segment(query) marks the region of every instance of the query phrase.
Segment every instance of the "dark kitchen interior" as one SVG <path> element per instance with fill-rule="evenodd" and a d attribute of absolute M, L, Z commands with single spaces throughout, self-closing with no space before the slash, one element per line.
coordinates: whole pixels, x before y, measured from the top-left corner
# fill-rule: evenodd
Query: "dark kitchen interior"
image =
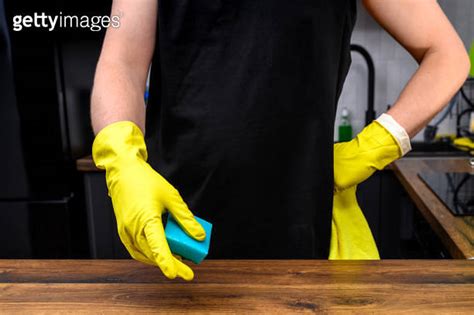
<path fill-rule="evenodd" d="M 1 135 L 8 142 L 1 155 L 4 180 L 0 182 L 0 225 L 0 238 L 8 241 L 2 243 L 1 258 L 130 258 L 117 236 L 111 203 L 107 197 L 103 173 L 96 171 L 94 167 L 77 166 L 77 160 L 90 155 L 93 138 L 89 114 L 89 102 L 95 67 L 99 55 L 104 32 L 77 31 L 63 31 L 50 34 L 43 30 L 24 32 L 10 32 L 10 40 L 13 68 L 5 67 L 3 82 L 7 103 L 2 108 Z M 411 200 L 391 168 L 380 172 L 359 186 L 358 199 L 373 233 L 382 258 L 404 259 L 427 258 L 452 258 Z M 95 15 L 108 15 L 112 1 L 51 1 L 47 3 L 34 1 L 17 0 L 6 2 L 7 21 L 15 13 L 59 11 Z M 410 156 L 469 156 L 445 142 L 428 143 L 415 142 Z M 373 105 L 373 79 L 368 71 L 368 104 L 365 115 L 371 116 L 370 110 Z M 474 84 L 469 80 L 463 88 L 468 98 L 473 96 Z M 368 59 L 369 71 L 373 63 L 366 48 L 355 47 L 352 54 L 363 51 Z"/>
<path fill-rule="evenodd" d="M 55 1 L 5 0 L 5 18 L 0 7 L 0 23 L 6 23 L 7 29 L 0 27 L 0 137 L 3 141 L 0 158 L 0 259 L 131 259 L 130 255 L 120 241 L 111 201 L 108 195 L 104 172 L 96 168 L 90 156 L 94 138 L 90 115 L 90 99 L 95 71 L 105 33 L 76 29 L 63 29 L 53 32 L 41 29 L 13 33 L 10 23 L 14 15 L 38 12 L 104 16 L 110 14 L 111 0 Z M 470 77 L 450 103 L 412 142 L 413 149 L 408 155 L 375 174 L 358 186 L 357 199 L 374 236 L 381 259 L 410 260 L 442 260 L 441 265 L 452 259 L 474 259 L 474 165 L 473 150 L 454 145 L 453 138 L 465 137 L 474 141 L 474 130 L 469 130 L 470 119 L 474 119 L 474 77 Z M 389 71 L 379 66 L 386 58 L 380 56 L 380 48 L 366 44 L 375 38 L 371 22 L 359 11 L 359 19 L 352 45 L 352 68 L 339 107 L 336 127 L 339 122 L 339 112 L 357 89 L 358 109 L 352 109 L 355 129 L 361 129 L 390 106 L 382 97 L 395 101 L 388 87 L 390 82 L 380 82 L 379 78 Z M 107 281 L 128 282 L 146 282 L 154 280 L 141 274 L 142 267 L 137 267 L 137 280 L 110 276 Z M 474 24 L 466 23 L 463 40 L 469 50 L 466 33 L 474 44 Z M 212 267 L 223 268 L 224 263 L 212 261 L 203 268 L 204 275 L 212 274 Z M 317 306 L 302 301 L 296 308 L 317 310 Z M 426 270 L 438 270 L 434 264 L 427 263 Z M 391 262 L 399 272 L 404 270 L 395 262 Z M 96 265 L 99 270 L 106 265 L 100 261 Z M 128 268 L 128 262 L 123 261 L 120 268 Z M 278 265 L 270 273 L 279 273 Z M 442 281 L 458 281 L 448 277 Z M 448 7 L 447 1 L 441 1 L 444 7 Z M 243 268 L 236 262 L 235 269 Z M 467 283 L 464 277 L 458 283 Z M 403 77 L 404 70 L 400 70 L 399 76 Z M 369 266 L 370 272 L 378 273 Z M 82 279 L 70 280 L 81 283 Z M 67 271 L 67 266 L 59 265 Z"/>

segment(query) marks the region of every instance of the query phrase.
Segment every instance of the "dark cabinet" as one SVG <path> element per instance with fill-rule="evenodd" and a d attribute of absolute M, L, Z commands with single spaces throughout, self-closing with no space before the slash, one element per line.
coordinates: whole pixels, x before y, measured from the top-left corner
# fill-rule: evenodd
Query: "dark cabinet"
<path fill-rule="evenodd" d="M 117 258 L 130 258 L 130 256 L 121 242 L 118 236 L 115 218 L 111 201 L 107 194 L 107 190 L 104 173 L 100 172 L 85 173 L 84 183 L 85 185 L 88 225 L 88 232 L 90 252 L 92 258 L 104 259 Z"/>
<path fill-rule="evenodd" d="M 376 173 L 370 178 L 359 186 L 357 194 L 359 204 L 365 215 L 375 239 L 382 259 L 429 259 L 448 258 L 450 257 L 437 236 L 419 212 L 392 171 L 390 170 L 385 170 Z"/>

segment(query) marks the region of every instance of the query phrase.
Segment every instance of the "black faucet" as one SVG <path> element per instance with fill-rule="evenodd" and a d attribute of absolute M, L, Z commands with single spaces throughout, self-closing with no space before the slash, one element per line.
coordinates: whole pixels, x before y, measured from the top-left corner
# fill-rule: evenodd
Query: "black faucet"
<path fill-rule="evenodd" d="M 366 112 L 365 117 L 365 124 L 367 125 L 371 123 L 375 118 L 374 102 L 375 86 L 375 71 L 373 59 L 368 51 L 363 47 L 359 45 L 355 44 L 351 44 L 350 49 L 355 52 L 358 52 L 363 57 L 367 64 L 368 70 L 368 103 Z"/>

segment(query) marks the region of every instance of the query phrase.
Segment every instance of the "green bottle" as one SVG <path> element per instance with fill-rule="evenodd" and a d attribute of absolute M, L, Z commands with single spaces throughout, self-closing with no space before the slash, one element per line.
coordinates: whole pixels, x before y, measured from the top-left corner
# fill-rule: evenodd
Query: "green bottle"
<path fill-rule="evenodd" d="M 352 138 L 352 127 L 350 123 L 349 112 L 347 108 L 343 108 L 341 114 L 341 122 L 338 128 L 339 136 L 339 142 L 343 142 L 350 141 Z"/>

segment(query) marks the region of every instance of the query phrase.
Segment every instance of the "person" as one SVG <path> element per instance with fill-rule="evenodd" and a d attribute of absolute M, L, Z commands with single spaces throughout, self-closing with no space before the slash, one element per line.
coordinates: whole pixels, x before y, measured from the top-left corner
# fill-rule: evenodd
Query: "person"
<path fill-rule="evenodd" d="M 469 61 L 463 44 L 436 1 L 364 0 L 365 9 L 419 62 L 419 67 L 391 109 L 369 125 L 352 141 L 333 145 L 333 132 L 336 107 L 350 63 L 350 40 L 356 17 L 356 0 L 253 1 L 181 0 L 113 0 L 112 14 L 120 16 L 120 27 L 107 30 L 96 72 L 91 102 L 92 122 L 96 137 L 93 146 L 93 158 L 98 167 L 106 170 L 106 180 L 116 216 L 120 238 L 133 258 L 159 267 L 168 278 L 193 279 L 193 271 L 169 250 L 163 230 L 163 214 L 169 211 L 188 235 L 202 241 L 206 236 L 193 214 L 214 223 L 209 258 L 328 258 L 330 254 L 334 258 L 358 258 L 350 252 L 364 246 L 364 240 L 344 245 L 343 241 L 357 225 L 345 228 L 352 220 L 344 211 L 361 216 L 355 197 L 355 186 L 411 149 L 409 140 L 447 103 L 467 77 Z M 150 65 L 150 98 L 146 106 L 143 97 Z"/>

